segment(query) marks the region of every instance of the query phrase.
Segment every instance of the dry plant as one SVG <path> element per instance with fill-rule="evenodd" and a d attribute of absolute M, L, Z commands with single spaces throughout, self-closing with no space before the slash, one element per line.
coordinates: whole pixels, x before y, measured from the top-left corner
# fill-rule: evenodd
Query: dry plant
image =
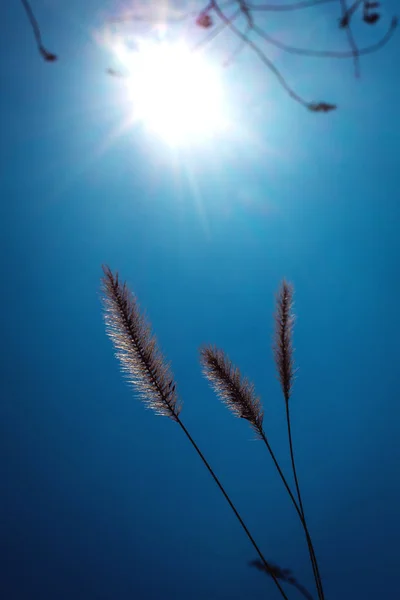
<path fill-rule="evenodd" d="M 230 506 L 257 553 L 265 570 L 272 578 L 282 597 L 288 599 L 274 571 L 266 560 L 240 515 L 215 473 L 183 423 L 179 415 L 182 407 L 177 395 L 176 386 L 169 365 L 160 352 L 155 338 L 152 334 L 151 329 L 145 318 L 141 313 L 136 299 L 125 284 L 120 282 L 118 272 L 114 275 L 108 267 L 103 267 L 104 272 L 103 283 L 103 294 L 107 332 L 117 350 L 116 355 L 128 380 L 146 405 L 160 415 L 168 416 L 180 426 L 201 459 Z"/>
<path fill-rule="evenodd" d="M 203 368 L 203 372 L 218 396 L 235 415 L 247 420 L 255 431 L 258 438 L 264 442 L 301 522 L 305 534 L 319 599 L 324 600 L 323 587 L 315 552 L 305 517 L 295 462 L 291 431 L 289 403 L 295 371 L 294 365 L 292 341 L 294 316 L 292 311 L 293 299 L 293 290 L 291 285 L 283 279 L 277 298 L 275 320 L 276 324 L 274 342 L 274 350 L 275 362 L 285 402 L 290 452 L 292 467 L 295 483 L 297 496 L 296 500 L 281 469 L 263 428 L 263 411 L 260 400 L 255 394 L 254 385 L 241 375 L 240 370 L 234 366 L 223 350 L 210 346 L 204 346 L 200 351 L 200 360 Z"/>
<path fill-rule="evenodd" d="M 238 54 L 246 48 L 250 49 L 276 78 L 279 84 L 293 100 L 313 112 L 326 113 L 338 108 L 335 103 L 323 101 L 308 101 L 295 90 L 278 68 L 268 52 L 264 49 L 262 44 L 266 44 L 283 52 L 306 57 L 340 59 L 351 59 L 354 64 L 354 73 L 357 78 L 360 74 L 360 57 L 377 51 L 389 41 L 398 25 L 397 17 L 392 17 L 384 35 L 371 45 L 364 47 L 359 47 L 352 29 L 353 20 L 359 17 L 366 26 L 375 26 L 381 20 L 381 2 L 368 0 L 356 0 L 348 4 L 347 0 L 297 0 L 287 3 L 252 2 L 248 0 L 228 0 L 219 2 L 211 0 L 200 9 L 192 10 L 186 12 L 176 8 L 173 0 L 164 0 L 139 4 L 133 9 L 108 19 L 106 25 L 130 22 L 154 24 L 155 28 L 161 25 L 171 27 L 179 23 L 190 22 L 206 32 L 202 40 L 193 47 L 193 51 L 204 49 L 216 39 L 226 29 L 238 40 L 237 46 L 225 61 L 225 67 L 232 63 Z M 264 26 L 259 24 L 264 15 L 307 10 L 334 3 L 337 5 L 338 15 L 337 27 L 345 32 L 348 45 L 348 50 L 330 50 L 298 47 L 287 44 L 272 35 Z M 40 29 L 28 0 L 21 0 L 29 19 L 36 39 L 38 50 L 46 61 L 54 61 L 58 57 L 45 49 L 42 43 Z M 124 77 L 123 73 L 111 67 L 106 69 L 107 74 L 116 77 Z"/>
<path fill-rule="evenodd" d="M 265 572 L 272 578 L 282 597 L 287 597 L 279 581 L 285 581 L 298 589 L 308 600 L 313 599 L 306 589 L 300 585 L 288 569 L 283 569 L 266 560 L 225 489 L 183 423 L 180 416 L 182 406 L 169 365 L 159 350 L 149 324 L 141 312 L 137 301 L 124 282 L 107 267 L 103 267 L 103 299 L 107 332 L 113 343 L 124 373 L 136 392 L 146 405 L 158 414 L 167 416 L 178 424 L 189 440 L 227 501 L 260 558 L 248 563 Z M 284 280 L 278 293 L 275 319 L 276 323 L 274 350 L 276 365 L 285 401 L 290 452 L 297 497 L 292 492 L 268 440 L 263 427 L 263 410 L 260 399 L 255 392 L 254 385 L 242 376 L 223 351 L 211 346 L 205 346 L 200 349 L 200 361 L 204 374 L 219 397 L 235 415 L 248 421 L 259 439 L 264 442 L 299 518 L 305 535 L 319 600 L 324 600 L 323 586 L 315 551 L 306 521 L 295 464 L 290 421 L 289 403 L 294 375 L 294 366 L 292 340 L 293 330 L 293 288 Z"/>

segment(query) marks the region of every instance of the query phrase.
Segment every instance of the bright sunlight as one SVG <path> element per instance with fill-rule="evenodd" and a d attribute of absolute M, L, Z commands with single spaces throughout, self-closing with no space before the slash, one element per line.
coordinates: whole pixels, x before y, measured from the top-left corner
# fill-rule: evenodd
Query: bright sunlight
<path fill-rule="evenodd" d="M 132 120 L 136 122 L 140 121 L 172 145 L 195 143 L 215 136 L 227 127 L 226 105 L 224 108 L 222 87 L 217 71 L 200 52 L 190 51 L 183 43 L 151 42 L 140 41 L 136 45 L 136 50 L 131 50 L 121 46 L 113 49 L 127 71 L 128 92 L 132 105 Z"/>

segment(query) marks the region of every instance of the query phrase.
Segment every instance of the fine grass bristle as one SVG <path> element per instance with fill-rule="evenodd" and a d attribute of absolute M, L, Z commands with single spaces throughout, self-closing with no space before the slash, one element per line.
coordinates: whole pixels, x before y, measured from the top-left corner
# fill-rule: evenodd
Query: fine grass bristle
<path fill-rule="evenodd" d="M 216 393 L 219 397 L 236 416 L 243 418 L 250 422 L 259 437 L 262 437 L 263 411 L 259 397 L 255 396 L 254 385 L 241 375 L 240 370 L 234 366 L 223 350 L 208 345 L 200 348 L 200 361 L 203 369 L 203 373 L 210 383 Z"/>
<path fill-rule="evenodd" d="M 115 276 L 107 266 L 103 266 L 104 276 L 102 280 L 103 299 L 107 332 L 116 350 L 116 355 L 128 380 L 145 403 L 158 414 L 167 416 L 177 422 L 221 491 L 259 557 L 260 562 L 271 577 L 284 600 L 288 599 L 274 571 L 269 565 L 224 487 L 179 416 L 181 408 L 176 392 L 176 387 L 168 365 L 157 346 L 155 338 L 151 332 L 150 326 L 140 312 L 136 299 L 125 284 L 121 284 L 117 272 Z M 255 399 L 252 387 L 247 381 L 241 382 L 239 373 L 235 371 L 231 376 L 232 384 L 242 396 L 243 407 L 240 415 L 250 420 L 255 427 L 262 431 L 262 411 L 257 412 L 259 399 Z M 224 364 L 223 357 L 217 362 L 222 368 L 225 363 L 225 376 L 232 370 L 227 360 Z"/>
<path fill-rule="evenodd" d="M 273 348 L 276 366 L 284 397 L 286 402 L 288 402 L 291 394 L 294 378 L 294 369 L 293 346 L 292 342 L 293 332 L 294 316 L 292 311 L 293 307 L 293 286 L 283 279 L 277 295 L 275 319 L 275 329 L 274 344 Z"/>
<path fill-rule="evenodd" d="M 104 315 L 108 335 L 112 341 L 123 372 L 141 399 L 146 405 L 159 415 L 167 416 L 176 421 L 181 410 L 181 404 L 178 399 L 175 383 L 169 365 L 158 348 L 156 339 L 152 333 L 150 325 L 142 314 L 135 296 L 130 292 L 125 283 L 120 282 L 118 273 L 114 274 L 107 266 L 103 266 L 104 276 L 102 280 Z"/>

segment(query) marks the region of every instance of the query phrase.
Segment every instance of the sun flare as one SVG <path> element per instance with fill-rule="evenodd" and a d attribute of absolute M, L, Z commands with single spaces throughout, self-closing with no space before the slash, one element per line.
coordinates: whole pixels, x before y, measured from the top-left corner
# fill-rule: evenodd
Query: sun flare
<path fill-rule="evenodd" d="M 190 51 L 183 43 L 176 44 L 157 42 L 142 42 L 137 44 L 135 51 L 119 48 L 116 53 L 128 72 L 128 93 L 132 108 L 132 118 L 136 121 L 140 121 L 172 145 L 183 143 L 195 142 L 216 136 L 227 126 L 227 118 L 221 82 L 217 72 L 202 54 Z"/>

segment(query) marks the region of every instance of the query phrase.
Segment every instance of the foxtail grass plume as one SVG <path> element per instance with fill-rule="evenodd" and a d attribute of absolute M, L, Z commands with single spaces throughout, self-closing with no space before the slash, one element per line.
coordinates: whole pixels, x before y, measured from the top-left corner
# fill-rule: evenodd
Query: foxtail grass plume
<path fill-rule="evenodd" d="M 203 346 L 200 350 L 200 362 L 205 376 L 209 381 L 214 390 L 219 397 L 236 416 L 246 419 L 251 425 L 259 437 L 263 438 L 263 411 L 260 399 L 256 395 L 254 389 L 254 385 L 241 375 L 240 370 L 236 367 L 221 349 L 209 345 Z"/>
<path fill-rule="evenodd" d="M 263 411 L 260 399 L 256 396 L 253 385 L 248 380 L 241 376 L 240 370 L 234 366 L 223 350 L 210 346 L 203 346 L 200 350 L 200 361 L 204 374 L 219 397 L 235 415 L 248 421 L 256 432 L 258 438 L 264 442 L 287 492 L 299 517 L 305 534 L 319 599 L 324 600 L 322 584 L 314 548 L 305 518 L 295 463 L 291 431 L 289 402 L 294 376 L 294 366 L 292 340 L 294 318 L 292 310 L 293 302 L 293 287 L 283 279 L 277 298 L 277 307 L 275 317 L 276 325 L 274 343 L 274 351 L 276 364 L 285 400 L 289 442 L 292 466 L 298 499 L 296 499 L 279 464 L 265 433 L 263 427 Z M 311 598 L 308 592 L 293 578 L 284 578 L 289 572 L 258 561 L 253 561 L 253 565 L 265 571 L 270 575 L 272 571 L 279 579 L 283 579 L 298 588 L 305 597 Z"/>
<path fill-rule="evenodd" d="M 107 332 L 113 343 L 123 371 L 143 401 L 158 414 L 168 416 L 178 424 L 199 456 L 227 501 L 247 536 L 257 553 L 266 571 L 271 577 L 284 600 L 288 599 L 274 572 L 270 567 L 243 520 L 219 479 L 185 426 L 179 416 L 181 405 L 178 400 L 175 384 L 168 365 L 157 346 L 155 338 L 151 332 L 150 326 L 140 312 L 137 300 L 124 283 L 120 283 L 117 272 L 115 276 L 107 266 L 103 266 L 104 276 L 102 280 L 103 286 L 103 299 Z"/>
<path fill-rule="evenodd" d="M 293 352 L 293 326 L 294 322 L 293 305 L 293 286 L 283 279 L 277 295 L 276 305 L 275 322 L 274 356 L 281 386 L 285 401 L 287 429 L 291 462 L 298 502 L 298 506 L 306 535 L 319 598 L 320 600 L 324 600 L 324 593 L 320 574 L 318 564 L 307 524 L 296 466 L 291 424 L 289 399 L 290 399 L 295 374 Z"/>
<path fill-rule="evenodd" d="M 275 320 L 274 357 L 285 401 L 288 402 L 290 397 L 293 384 L 295 371 L 294 367 L 293 348 L 292 342 L 293 332 L 294 316 L 292 311 L 293 305 L 293 286 L 283 279 L 277 296 Z"/>
<path fill-rule="evenodd" d="M 147 406 L 160 415 L 168 416 L 176 422 L 182 406 L 178 399 L 175 383 L 169 365 L 160 352 L 150 326 L 140 311 L 137 300 L 124 283 L 120 282 L 118 273 L 114 274 L 107 266 L 103 266 L 104 275 L 102 279 L 103 301 L 105 312 L 104 316 L 108 335 L 112 341 L 123 371 L 129 382 Z"/>

